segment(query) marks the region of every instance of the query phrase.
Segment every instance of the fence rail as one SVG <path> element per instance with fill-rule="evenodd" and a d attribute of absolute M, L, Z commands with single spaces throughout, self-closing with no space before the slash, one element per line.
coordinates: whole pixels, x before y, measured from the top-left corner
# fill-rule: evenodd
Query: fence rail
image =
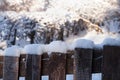
<path fill-rule="evenodd" d="M 51 56 L 48 56 L 46 52 L 42 55 L 34 55 L 24 54 L 20 55 L 20 59 L 19 57 L 13 58 L 15 59 L 5 56 L 0 56 L 0 77 L 3 78 L 5 79 L 3 80 L 9 80 L 6 78 L 8 77 L 10 78 L 11 76 L 14 78 L 8 79 L 11 80 L 18 80 L 18 76 L 25 77 L 26 80 L 41 80 L 41 76 L 44 75 L 49 75 L 49 80 L 65 80 L 66 78 L 65 74 L 74 74 L 74 80 L 91 80 L 91 74 L 94 73 L 101 73 L 103 74 L 102 78 L 103 76 L 102 80 L 120 80 L 120 57 L 119 59 L 120 53 L 120 47 L 116 46 L 104 46 L 103 50 L 87 49 L 82 49 L 84 48 L 77 49 L 74 51 L 69 51 L 65 54 L 59 53 L 52 53 Z M 12 75 L 11 73 L 9 74 L 8 72 L 12 72 Z M 3 67 L 4 64 L 4 69 Z M 7 71 L 6 70 L 7 68 Z"/>

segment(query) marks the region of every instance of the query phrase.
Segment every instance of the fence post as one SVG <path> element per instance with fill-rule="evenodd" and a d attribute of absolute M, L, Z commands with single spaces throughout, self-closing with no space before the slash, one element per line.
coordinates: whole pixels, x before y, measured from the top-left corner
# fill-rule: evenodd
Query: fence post
<path fill-rule="evenodd" d="M 102 75 L 103 80 L 120 80 L 120 45 L 119 47 L 117 46 L 104 46 L 103 53 L 103 70 L 102 68 L 103 77 Z"/>
<path fill-rule="evenodd" d="M 20 52 L 20 48 L 17 46 L 13 46 L 11 47 L 10 47 L 6 49 L 5 48 L 4 54 L 3 67 L 3 80 L 18 80 L 19 78 L 19 60 Z"/>
<path fill-rule="evenodd" d="M 3 56 L 0 56 L 0 78 L 3 78 Z"/>
<path fill-rule="evenodd" d="M 92 66 L 92 54 L 93 50 L 91 49 L 77 48 L 76 47 L 75 52 L 74 57 L 75 55 L 74 62 L 74 80 L 92 80 L 92 77 L 90 76 L 92 76 L 91 72 L 92 68 L 91 70 Z"/>
<path fill-rule="evenodd" d="M 49 67 L 47 68 L 49 68 L 48 73 L 49 71 L 49 80 L 66 80 L 66 54 L 60 53 L 52 53 L 50 57 L 49 63 Z"/>
<path fill-rule="evenodd" d="M 42 59 L 41 55 L 29 54 L 27 55 L 26 56 L 26 61 L 27 59 L 26 64 L 26 75 L 25 80 L 41 80 L 41 57 Z"/>
<path fill-rule="evenodd" d="M 19 57 L 7 56 L 4 57 L 3 71 L 3 80 L 18 80 L 19 76 L 18 78 L 19 68 Z"/>

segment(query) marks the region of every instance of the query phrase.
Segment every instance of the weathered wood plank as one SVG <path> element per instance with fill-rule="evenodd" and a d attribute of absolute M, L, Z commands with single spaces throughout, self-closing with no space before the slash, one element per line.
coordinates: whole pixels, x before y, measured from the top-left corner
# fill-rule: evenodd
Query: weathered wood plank
<path fill-rule="evenodd" d="M 20 71 L 19 69 L 20 73 L 20 76 L 23 77 L 25 76 L 25 72 L 26 72 L 25 68 L 26 64 L 26 54 L 22 54 L 21 56 L 20 54 L 20 69 L 19 67 Z"/>
<path fill-rule="evenodd" d="M 19 74 L 18 76 L 19 70 L 19 57 L 17 57 L 5 56 L 4 58 L 3 71 L 3 80 L 18 80 L 18 78 Z"/>
<path fill-rule="evenodd" d="M 41 55 L 35 55 L 33 56 L 32 57 L 32 77 L 33 79 L 31 80 L 41 80 Z"/>
<path fill-rule="evenodd" d="M 91 73 L 92 69 L 92 55 L 93 51 L 94 50 L 90 49 L 77 48 L 75 49 L 75 53 L 74 57 L 75 55 L 74 62 L 74 80 L 92 80 L 92 76 L 91 78 L 92 74 L 91 76 L 92 71 Z"/>
<path fill-rule="evenodd" d="M 26 71 L 25 80 L 31 80 L 32 78 L 32 55 L 26 55 Z"/>
<path fill-rule="evenodd" d="M 66 54 L 56 53 L 52 53 L 50 57 L 49 64 L 49 68 L 48 66 L 49 72 L 49 80 L 65 80 L 66 78 Z"/>
<path fill-rule="evenodd" d="M 30 55 L 27 55 L 26 61 L 27 59 L 26 66 L 26 80 L 41 80 L 41 55 L 32 55 L 28 54 Z"/>
<path fill-rule="evenodd" d="M 102 69 L 103 75 L 103 80 L 120 80 L 120 47 L 114 46 L 104 46 L 104 48 L 103 53 L 104 51 L 103 56 L 103 71 Z"/>
<path fill-rule="evenodd" d="M 103 50 L 93 50 L 93 54 L 92 65 L 92 73 L 98 73 L 102 72 L 102 66 L 103 54 Z"/>
<path fill-rule="evenodd" d="M 99 73 L 98 72 L 100 73 L 101 72 L 101 68 L 102 64 L 101 65 L 102 61 L 102 50 L 98 51 L 100 50 L 96 50 L 94 51 L 93 52 L 93 60 L 92 73 L 97 73 L 95 72 Z M 73 74 L 73 61 L 74 55 L 73 57 L 74 53 L 73 51 L 69 51 L 68 53 L 67 51 L 66 58 L 66 74 Z M 42 64 L 40 63 L 42 66 L 42 73 L 40 74 L 44 75 L 48 75 L 48 73 L 49 67 L 48 69 L 49 55 L 48 57 L 47 53 L 44 53 L 42 56 Z M 24 77 L 26 73 L 25 67 L 26 63 L 26 54 L 22 54 L 20 57 L 20 65 L 19 63 L 20 67 L 20 76 L 23 76 Z M 0 77 L 2 77 L 3 73 L 2 74 L 3 66 L 3 56 L 0 56 L 0 64 L 1 62 L 0 67 Z"/>
<path fill-rule="evenodd" d="M 0 56 L 0 78 L 3 78 L 3 56 Z"/>
<path fill-rule="evenodd" d="M 73 74 L 73 63 L 74 57 L 74 53 L 75 52 L 71 51 L 67 53 L 66 56 L 66 74 Z"/>

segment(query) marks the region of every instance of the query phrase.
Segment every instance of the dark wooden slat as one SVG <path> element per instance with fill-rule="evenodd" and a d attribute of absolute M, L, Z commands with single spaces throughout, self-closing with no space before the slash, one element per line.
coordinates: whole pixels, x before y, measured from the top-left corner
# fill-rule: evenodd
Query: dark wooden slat
<path fill-rule="evenodd" d="M 3 56 L 0 56 L 0 78 L 3 78 Z"/>
<path fill-rule="evenodd" d="M 49 80 L 65 80 L 66 78 L 66 54 L 56 53 L 52 53 L 50 58 L 49 65 L 48 69 L 49 67 Z"/>
<path fill-rule="evenodd" d="M 104 46 L 104 48 L 103 53 L 104 51 L 103 56 L 103 72 L 102 70 L 103 74 L 103 80 L 120 80 L 120 47 L 114 46 Z"/>
<path fill-rule="evenodd" d="M 25 73 L 26 69 L 25 71 L 26 61 L 26 54 L 22 54 L 21 56 L 20 54 L 20 65 L 19 63 L 20 67 L 19 70 L 20 68 L 20 76 L 23 77 L 25 76 Z"/>
<path fill-rule="evenodd" d="M 35 55 L 33 56 L 32 57 L 32 75 L 33 79 L 31 80 L 41 80 L 41 55 Z"/>
<path fill-rule="evenodd" d="M 102 72 L 102 66 L 103 54 L 103 50 L 93 50 L 93 54 L 92 65 L 92 73 L 98 73 Z"/>
<path fill-rule="evenodd" d="M 74 53 L 75 52 L 71 51 L 67 53 L 66 56 L 66 74 L 73 74 L 73 63 L 74 57 Z"/>
<path fill-rule="evenodd" d="M 92 69 L 92 53 L 93 51 L 94 50 L 90 49 L 76 48 L 75 51 L 74 65 L 74 80 L 92 80 L 91 75 L 92 71 L 91 73 Z"/>
<path fill-rule="evenodd" d="M 45 52 L 42 56 L 42 75 L 48 75 L 48 70 L 49 70 L 48 66 L 49 60 L 49 55 L 46 53 Z"/>
<path fill-rule="evenodd" d="M 6 56 L 4 58 L 3 71 L 3 80 L 18 80 L 19 66 L 19 57 L 14 57 L 8 56 L 10 57 Z"/>
<path fill-rule="evenodd" d="M 93 52 L 93 60 L 92 73 L 97 73 L 95 72 L 100 73 L 101 72 L 101 68 L 102 64 L 101 65 L 102 61 L 102 58 L 99 57 L 102 56 L 102 50 L 100 51 L 98 50 L 97 52 L 97 50 Z M 73 57 L 74 52 L 73 51 L 69 51 L 68 53 L 67 51 L 66 58 L 66 74 L 73 74 L 73 61 L 74 55 Z M 49 55 L 48 57 L 47 53 L 44 53 L 42 56 L 42 64 L 40 63 L 42 66 L 42 71 L 41 75 L 48 75 L 48 73 L 49 67 L 48 69 Z M 25 67 L 26 63 L 26 54 L 22 54 L 20 57 L 20 76 L 24 77 L 26 73 Z M 0 67 L 0 77 L 2 77 L 3 73 L 2 74 L 3 66 L 3 56 L 0 56 L 0 64 L 1 62 Z"/>
<path fill-rule="evenodd" d="M 27 55 L 26 61 L 27 59 L 26 68 L 26 80 L 41 80 L 41 55 L 32 55 L 28 54 L 30 55 Z"/>
<path fill-rule="evenodd" d="M 26 55 L 26 62 L 27 60 L 26 65 L 26 73 L 25 80 L 31 80 L 32 78 L 32 55 Z"/>

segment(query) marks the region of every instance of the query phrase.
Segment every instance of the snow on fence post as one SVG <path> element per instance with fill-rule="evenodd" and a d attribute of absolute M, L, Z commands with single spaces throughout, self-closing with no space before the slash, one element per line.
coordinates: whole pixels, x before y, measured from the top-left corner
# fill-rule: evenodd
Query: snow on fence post
<path fill-rule="evenodd" d="M 75 45 L 76 49 L 75 47 L 74 61 L 74 80 L 92 80 L 92 59 L 93 49 L 92 49 L 94 45 L 94 43 L 90 41 L 86 40 L 82 39 L 84 40 L 81 39 L 77 41 L 76 41 Z"/>
<path fill-rule="evenodd" d="M 49 80 L 66 80 L 66 54 L 55 52 L 57 53 L 52 53 L 50 56 L 49 65 L 48 69 L 49 68 L 48 72 L 49 76 Z"/>
<path fill-rule="evenodd" d="M 20 51 L 18 46 L 14 46 L 6 49 L 4 54 L 5 54 L 4 58 L 3 62 L 4 60 L 3 67 L 3 80 L 18 80 L 19 76 L 19 61 Z"/>
<path fill-rule="evenodd" d="M 25 49 L 24 47 L 26 54 L 27 52 L 26 59 L 26 73 L 25 80 L 41 80 L 41 60 L 42 56 L 40 55 L 44 52 L 42 52 L 42 46 L 41 48 L 40 44 L 33 44 L 25 46 Z"/>
<path fill-rule="evenodd" d="M 66 80 L 66 54 L 65 54 L 67 51 L 67 44 L 65 42 L 61 41 L 55 41 L 51 42 L 48 46 L 47 44 L 46 50 L 50 56 L 49 62 L 48 67 L 49 65 L 48 69 L 49 67 L 48 72 L 49 76 L 49 80 Z"/>
<path fill-rule="evenodd" d="M 103 79 L 101 80 L 120 80 L 120 46 L 111 46 L 105 45 L 103 51 L 103 66 L 102 70 L 103 76 L 102 77 Z"/>

